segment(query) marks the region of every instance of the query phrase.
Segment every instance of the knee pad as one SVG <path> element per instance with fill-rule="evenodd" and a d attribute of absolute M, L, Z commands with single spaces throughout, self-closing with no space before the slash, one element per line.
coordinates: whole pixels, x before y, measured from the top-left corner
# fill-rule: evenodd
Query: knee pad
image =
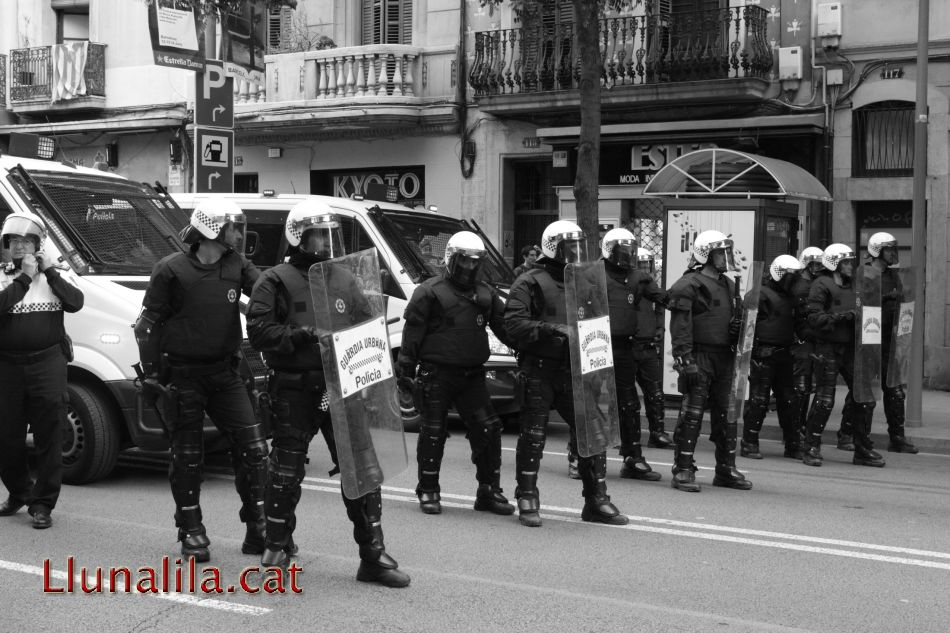
<path fill-rule="evenodd" d="M 640 411 L 640 403 L 635 390 L 629 387 L 619 388 L 617 392 L 618 408 L 618 412 L 621 417 L 628 416 L 630 417 L 639 415 Z"/>
<path fill-rule="evenodd" d="M 242 464 L 248 467 L 252 467 L 262 463 L 266 459 L 268 452 L 267 444 L 262 425 L 256 424 L 250 427 L 240 428 L 233 433 L 237 444 L 237 448 L 240 453 Z"/>
<path fill-rule="evenodd" d="M 443 442 L 446 435 L 446 420 L 444 416 L 430 417 L 426 416 L 421 419 L 419 432 L 421 437 L 424 436 L 432 438 Z"/>
<path fill-rule="evenodd" d="M 292 451 L 276 447 L 271 452 L 269 463 L 269 469 L 270 481 L 274 486 L 296 488 L 302 482 L 305 475 L 306 453 L 298 451 Z"/>
<path fill-rule="evenodd" d="M 890 402 L 903 404 L 906 399 L 906 394 L 902 385 L 894 387 L 888 387 L 883 390 L 883 395 L 885 402 Z"/>
<path fill-rule="evenodd" d="M 822 391 L 815 394 L 812 404 L 813 409 L 830 414 L 833 409 L 834 403 L 834 397 L 833 393 L 830 394 Z"/>

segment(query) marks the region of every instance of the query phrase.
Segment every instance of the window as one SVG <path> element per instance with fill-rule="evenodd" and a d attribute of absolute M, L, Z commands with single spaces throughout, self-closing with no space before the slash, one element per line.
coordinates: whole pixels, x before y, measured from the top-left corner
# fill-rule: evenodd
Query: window
<path fill-rule="evenodd" d="M 268 51 L 273 53 L 290 51 L 291 46 L 291 40 L 293 24 L 293 8 L 286 6 L 274 6 L 269 9 L 268 18 L 267 45 Z"/>
<path fill-rule="evenodd" d="M 362 45 L 381 44 L 412 44 L 412 0 L 362 0 Z"/>
<path fill-rule="evenodd" d="M 853 152 L 852 173 L 853 177 L 897 177 L 913 175 L 914 152 L 914 119 L 915 107 L 912 102 L 896 101 L 883 101 L 853 111 Z"/>

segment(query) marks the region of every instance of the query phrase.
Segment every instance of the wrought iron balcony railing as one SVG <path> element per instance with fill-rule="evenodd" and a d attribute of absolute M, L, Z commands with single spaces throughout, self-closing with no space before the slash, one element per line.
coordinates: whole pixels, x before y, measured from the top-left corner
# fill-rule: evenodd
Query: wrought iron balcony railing
<path fill-rule="evenodd" d="M 10 50 L 10 105 L 14 106 L 21 103 L 48 102 L 52 99 L 54 92 L 54 75 L 52 46 L 44 46 Z M 85 63 L 82 70 L 87 96 L 105 97 L 105 45 L 89 42 L 86 50 Z"/>
<path fill-rule="evenodd" d="M 766 78 L 773 64 L 771 47 L 766 37 L 767 11 L 757 5 L 659 15 L 635 15 L 604 18 L 600 21 L 601 85 L 607 87 L 750 77 Z M 573 24 L 561 24 L 481 32 L 475 33 L 475 50 L 469 81 L 477 96 L 528 93 L 578 89 L 580 60 L 574 40 Z"/>

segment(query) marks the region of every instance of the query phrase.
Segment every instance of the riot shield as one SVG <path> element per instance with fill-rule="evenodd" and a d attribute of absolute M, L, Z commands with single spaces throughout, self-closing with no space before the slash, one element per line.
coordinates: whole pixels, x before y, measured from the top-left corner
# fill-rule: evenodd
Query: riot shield
<path fill-rule="evenodd" d="M 900 294 L 898 311 L 895 315 L 887 357 L 888 366 L 886 386 L 892 388 L 908 384 L 908 379 L 911 362 L 911 342 L 915 305 L 914 287 L 915 281 L 915 272 L 913 268 L 891 269 L 898 276 Z"/>
<path fill-rule="evenodd" d="M 387 328 L 384 296 L 381 287 L 376 248 L 315 264 L 309 270 L 310 287 L 326 382 L 329 404 L 344 496 L 353 499 L 359 498 L 379 487 L 383 481 L 397 475 L 408 466 L 408 457 L 398 401 Z"/>
<path fill-rule="evenodd" d="M 748 382 L 757 318 L 764 263 L 756 261 L 749 266 L 748 289 L 743 299 L 741 292 L 741 276 L 735 276 L 735 309 L 741 310 L 742 316 L 739 338 L 736 347 L 730 398 L 727 414 L 727 424 L 736 424 L 742 415 L 745 401 L 748 396 Z"/>
<path fill-rule="evenodd" d="M 570 354 L 577 448 L 578 454 L 584 458 L 602 453 L 617 443 L 619 436 L 619 421 L 614 373 L 606 281 L 603 259 L 596 262 L 567 265 L 565 269 L 565 290 L 568 324 L 570 332 Z"/>
<path fill-rule="evenodd" d="M 854 322 L 855 326 L 853 399 L 859 403 L 873 403 L 881 400 L 882 338 L 882 308 L 881 273 L 877 268 L 867 265 L 859 265 L 855 267 L 854 282 L 856 313 Z"/>

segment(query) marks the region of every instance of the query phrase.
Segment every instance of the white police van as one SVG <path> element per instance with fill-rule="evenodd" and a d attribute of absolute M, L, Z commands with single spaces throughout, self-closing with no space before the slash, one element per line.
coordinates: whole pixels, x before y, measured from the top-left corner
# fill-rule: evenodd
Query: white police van
<path fill-rule="evenodd" d="M 429 277 L 440 273 L 446 242 L 456 231 L 467 230 L 479 234 L 488 249 L 488 258 L 482 269 L 482 278 L 496 287 L 505 295 L 513 280 L 513 271 L 474 221 L 454 218 L 428 210 L 418 210 L 391 203 L 355 198 L 278 194 L 268 191 L 262 194 L 206 194 L 174 193 L 169 194 L 187 214 L 202 200 L 225 197 L 238 204 L 247 216 L 247 256 L 261 269 L 283 262 L 288 246 L 283 232 L 287 215 L 294 205 L 306 199 L 317 199 L 327 204 L 340 216 L 346 251 L 353 252 L 375 247 L 378 253 L 384 291 L 388 297 L 387 316 L 391 345 L 395 352 L 400 347 L 406 305 L 416 286 Z M 496 412 L 504 419 L 512 420 L 519 407 L 515 394 L 517 364 L 511 351 L 488 330 L 492 354 L 486 365 L 488 387 Z M 405 430 L 418 430 L 418 416 L 404 416 Z M 260 359 L 258 355 L 252 364 L 255 368 Z"/>
<path fill-rule="evenodd" d="M 30 211 L 40 216 L 47 224 L 48 234 L 45 250 L 85 295 L 84 308 L 77 313 L 65 315 L 65 327 L 74 345 L 74 359 L 68 366 L 68 406 L 63 448 L 64 480 L 68 483 L 87 483 L 105 477 L 115 467 L 120 449 L 135 447 L 147 450 L 165 450 L 169 446 L 156 413 L 141 406 L 132 365 L 138 361 L 138 348 L 131 328 L 139 313 L 152 268 L 161 258 L 185 248 L 178 237 L 179 223 L 188 219 L 172 202 L 149 187 L 109 173 L 68 164 L 2 154 L 0 158 L 0 223 L 11 211 Z M 208 431 L 214 427 L 207 421 Z"/>

